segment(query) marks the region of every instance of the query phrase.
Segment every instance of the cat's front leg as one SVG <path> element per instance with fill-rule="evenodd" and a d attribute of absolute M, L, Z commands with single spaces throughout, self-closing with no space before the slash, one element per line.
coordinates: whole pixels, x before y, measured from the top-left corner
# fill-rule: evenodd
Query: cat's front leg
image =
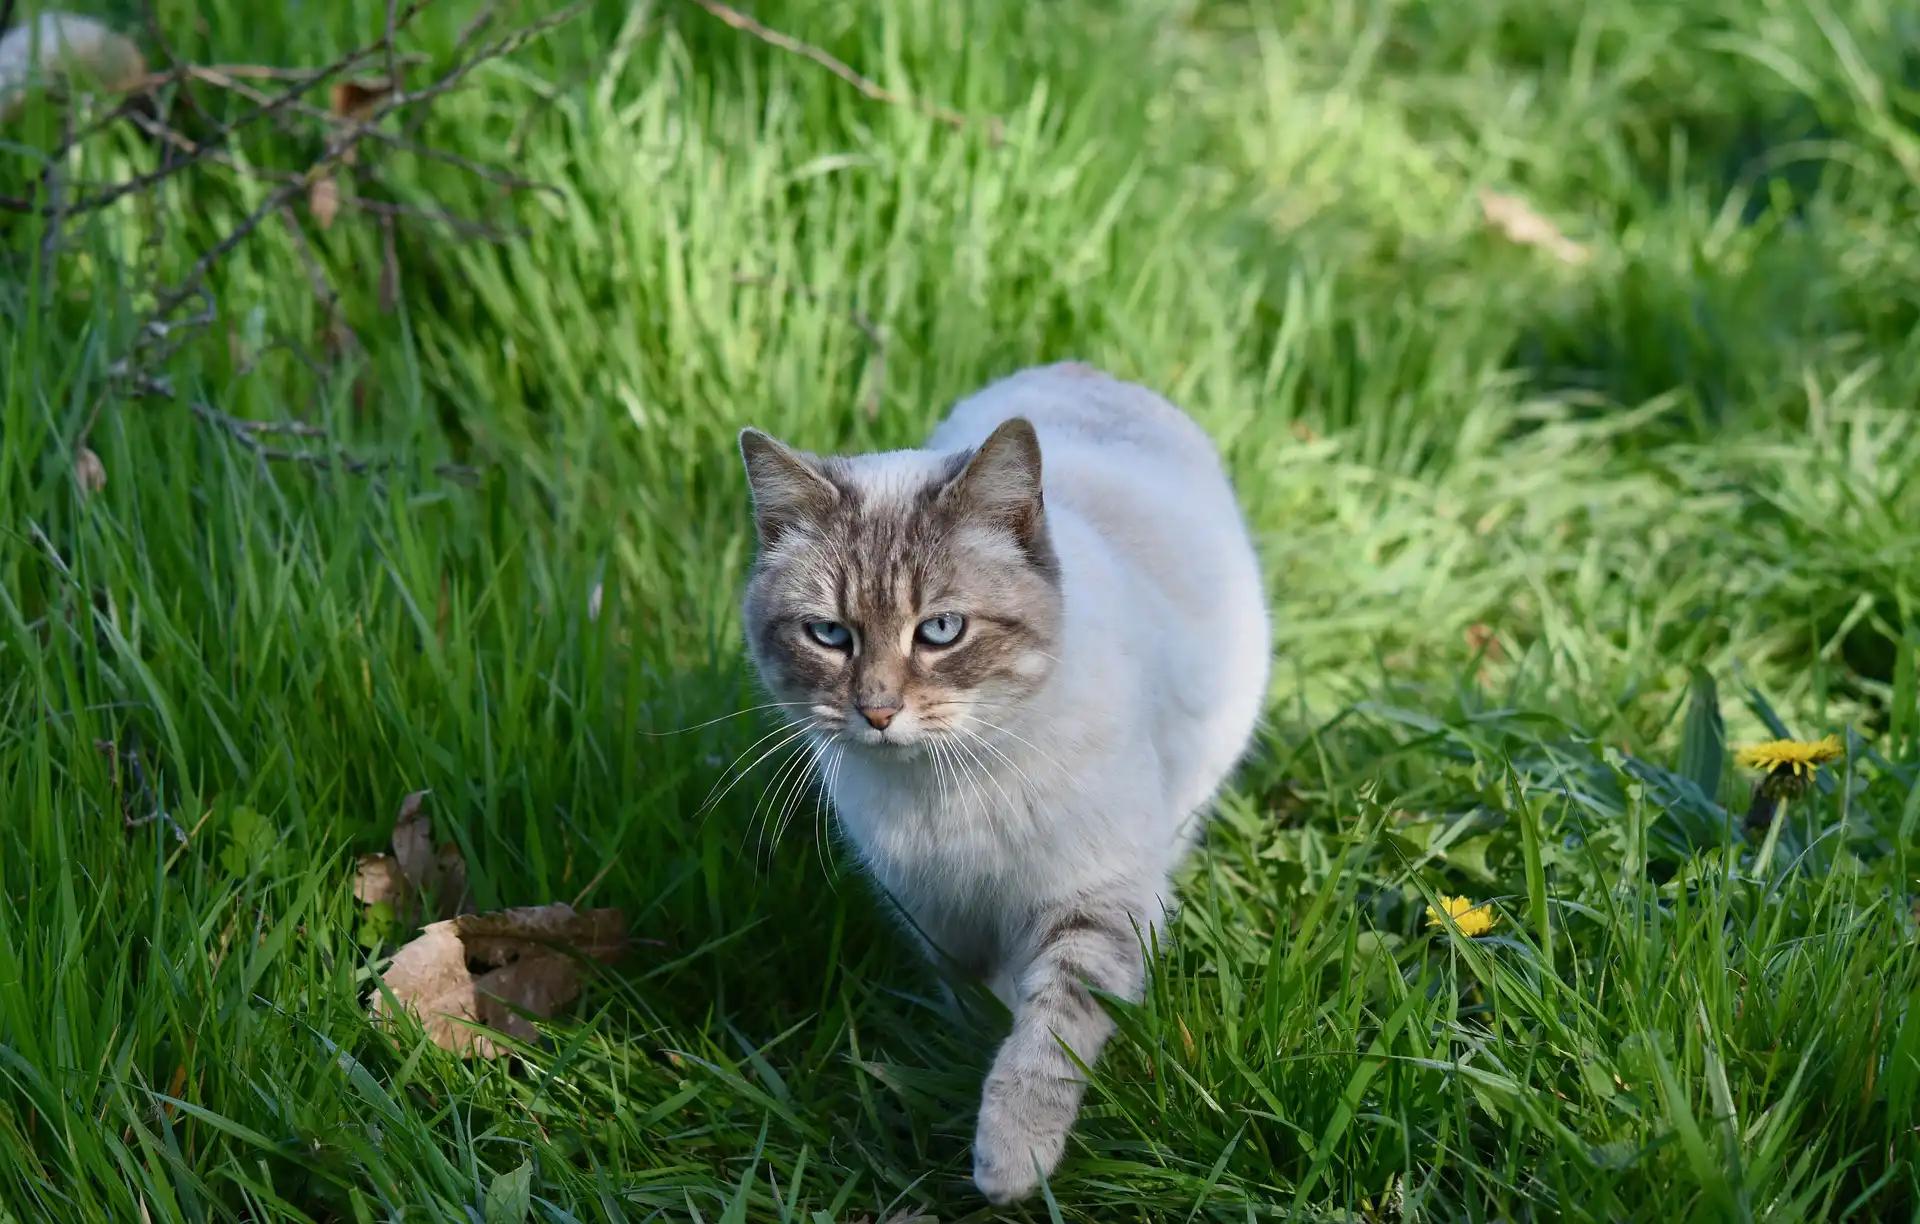
<path fill-rule="evenodd" d="M 1030 944 L 1033 956 L 1018 977 L 1013 1004 L 1013 1030 L 997 1052 L 983 1089 L 974 1148 L 974 1179 L 981 1192 L 994 1204 L 1007 1204 L 1030 1195 L 1056 1168 L 1080 1108 L 1085 1085 L 1070 1049 L 1082 1065 L 1092 1066 L 1113 1031 L 1113 1021 L 1087 987 L 1135 1001 L 1145 985 L 1139 917 L 1118 900 L 1064 908 L 1045 916 Z"/>

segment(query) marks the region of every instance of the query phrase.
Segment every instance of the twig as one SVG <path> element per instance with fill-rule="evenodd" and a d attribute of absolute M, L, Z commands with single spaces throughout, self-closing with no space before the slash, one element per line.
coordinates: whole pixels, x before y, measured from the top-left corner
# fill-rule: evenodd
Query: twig
<path fill-rule="evenodd" d="M 205 292 L 202 281 L 211 267 L 254 231 L 264 220 L 266 216 L 288 204 L 305 190 L 305 182 L 286 184 L 275 191 L 215 245 L 200 256 L 179 286 L 161 295 L 152 313 L 157 318 L 166 318 L 192 294 Z"/>
<path fill-rule="evenodd" d="M 904 97 L 885 88 L 819 47 L 767 27 L 751 17 L 717 0 L 693 0 L 707 13 L 726 24 L 781 50 L 803 56 L 852 85 L 867 97 L 888 104 L 908 107 L 957 129 L 965 129 L 972 121 L 966 115 L 945 107 Z M 996 148 L 1003 140 L 1004 128 L 999 117 L 993 116 L 986 121 L 990 140 Z"/>
<path fill-rule="evenodd" d="M 355 202 L 355 207 L 388 221 L 394 219 L 412 219 L 432 221 L 455 233 L 496 242 L 512 237 L 525 236 L 525 227 L 516 226 L 510 229 L 503 229 L 485 222 L 469 220 L 441 211 L 408 204 L 372 199 L 360 199 Z"/>
<path fill-rule="evenodd" d="M 378 304 L 382 314 L 390 313 L 397 304 L 399 289 L 399 268 L 395 237 L 394 216 L 382 216 L 381 267 L 378 289 Z"/>
<path fill-rule="evenodd" d="M 40 271 L 43 300 L 51 300 L 58 274 L 56 268 L 59 244 L 68 216 L 67 206 L 69 191 L 59 160 L 53 160 L 46 165 L 43 175 L 43 186 L 49 202 L 50 216 L 42 236 L 40 251 Z M 63 135 L 70 135 L 72 126 L 71 113 L 63 116 Z"/>
<path fill-rule="evenodd" d="M 315 70 L 278 69 L 255 65 L 230 65 L 208 68 L 180 64 L 139 78 L 123 87 L 129 92 L 148 93 L 163 85 L 196 78 L 231 88 L 233 79 L 244 76 L 280 81 L 288 86 L 280 94 L 221 126 L 218 134 L 227 140 L 264 119 L 274 118 L 305 105 L 300 99 L 304 91 L 325 83 L 373 57 L 391 52 L 390 35 L 362 46 Z M 125 180 L 109 188 L 67 205 L 68 215 L 99 210 L 128 195 L 173 177 L 183 166 L 173 165 Z M 132 100 L 68 137 L 57 150 L 54 161 L 80 141 L 124 115 Z M 48 215 L 50 210 L 36 207 L 31 199 L 0 195 L 0 210 Z M 573 14 L 581 6 L 577 4 L 560 14 L 527 27 L 526 35 L 541 32 Z M 417 0 L 396 18 L 401 29 L 435 0 Z M 487 57 L 483 56 L 459 65 L 451 77 L 462 78 Z M 398 107 L 392 102 L 368 120 L 364 127 Z M 422 94 L 407 100 L 416 101 L 432 95 Z M 210 148 L 214 141 L 206 141 L 201 148 Z"/>
<path fill-rule="evenodd" d="M 386 7 L 385 43 L 386 57 L 386 74 L 389 87 L 396 89 L 401 87 L 401 74 L 396 42 L 398 31 L 397 0 L 387 0 Z"/>
<path fill-rule="evenodd" d="M 146 778 L 139 754 L 136 731 L 133 743 L 122 752 L 113 741 L 95 740 L 95 748 L 115 762 L 114 785 L 121 802 L 123 828 L 129 832 L 153 823 L 164 821 L 172 830 L 177 842 L 184 844 L 189 839 L 185 830 L 164 808 Z M 137 789 L 138 807 L 149 809 L 147 815 L 136 817 L 131 814 L 128 791 L 122 779 L 120 767 L 123 762 Z"/>
<path fill-rule="evenodd" d="M 210 279 L 215 267 L 277 214 L 285 223 L 323 313 L 328 344 L 344 330 L 340 299 L 297 213 L 298 201 L 323 179 L 379 186 L 376 159 L 360 156 L 365 145 L 441 162 L 494 185 L 502 192 L 557 189 L 415 139 L 435 99 L 460 87 L 473 72 L 583 12 L 590 0 L 581 0 L 483 42 L 498 12 L 490 1 L 465 24 L 442 72 L 411 90 L 401 74 L 430 57 L 401 53 L 397 38 L 434 0 L 383 0 L 386 24 L 378 37 L 312 69 L 253 64 L 194 64 L 178 61 L 150 0 L 146 0 L 145 23 L 163 60 L 155 69 L 119 86 L 120 103 L 87 124 L 69 123 L 54 152 L 42 159 L 35 191 L 27 198 L 0 196 L 0 210 L 42 216 L 48 221 L 41 262 L 51 267 L 73 218 L 137 196 L 155 212 L 149 224 L 147 269 L 159 267 L 155 246 L 168 221 L 163 203 L 146 193 L 197 167 L 212 167 L 265 184 L 255 207 L 196 256 L 182 276 L 146 287 L 151 303 L 130 347 L 107 365 L 108 381 L 81 428 L 83 446 L 109 396 L 186 402 L 195 417 L 246 449 L 263 465 L 278 462 L 351 473 L 377 473 L 400 466 L 398 460 L 361 460 L 333 446 L 325 429 L 302 421 L 245 421 L 179 394 L 164 371 L 171 358 L 218 317 Z M 159 145 L 158 168 L 115 181 L 89 183 L 64 173 L 66 155 L 92 134 L 125 118 Z M 425 203 L 374 198 L 361 191 L 348 197 L 382 229 L 381 306 L 390 311 L 399 290 L 395 234 L 400 219 L 423 219 L 454 233 L 498 241 L 507 231 L 486 221 L 465 219 Z M 264 125 L 269 133 L 320 128 L 322 149 L 303 172 L 270 168 L 278 159 L 250 156 L 244 140 Z M 315 107 L 306 97 L 371 61 L 383 61 L 387 76 L 379 88 L 361 87 L 366 105 Z M 203 124 L 183 132 L 168 123 L 169 91 L 178 89 Z M 289 341 L 323 392 L 337 363 L 333 356 L 313 357 Z M 222 120 L 202 106 L 197 87 L 232 94 L 234 116 Z M 444 477 L 471 478 L 479 471 L 462 464 L 439 464 L 433 470 Z M 0 0 L 0 28 L 13 16 L 14 0 Z M 271 444 L 281 438 L 308 440 L 307 449 Z M 235 368 L 245 374 L 257 364 L 244 354 Z"/>
<path fill-rule="evenodd" d="M 178 64 L 182 62 L 174 52 L 171 43 L 166 37 L 158 12 L 152 4 L 143 5 L 148 34 L 159 48 L 167 63 Z M 215 122 L 191 91 L 183 91 L 188 105 L 201 119 L 212 126 Z M 155 86 L 145 86 L 138 92 L 147 97 L 154 96 Z"/>
<path fill-rule="evenodd" d="M 884 334 L 872 318 L 857 306 L 849 304 L 845 309 L 849 321 L 864 334 L 871 347 L 872 357 L 868 392 L 862 397 L 861 408 L 866 418 L 872 421 L 878 414 L 884 389 L 887 351 Z M 826 301 L 822 294 L 804 282 L 784 282 L 771 275 L 736 274 L 733 279 L 735 284 L 752 286 L 783 287 L 812 301 Z"/>
<path fill-rule="evenodd" d="M 284 204 L 280 210 L 282 220 L 293 240 L 293 244 L 301 260 L 316 298 L 320 303 L 331 321 L 337 308 L 338 296 L 326 278 L 325 272 L 315 255 L 310 242 L 293 209 Z"/>
<path fill-rule="evenodd" d="M 294 83 L 279 96 L 223 126 L 219 135 L 228 139 L 265 118 L 273 117 L 295 107 L 300 92 L 326 81 L 376 53 L 379 47 L 375 44 L 361 48 L 322 68 L 290 79 Z M 172 178 L 185 165 L 170 165 L 126 180 L 71 204 L 66 211 L 73 213 L 97 211 L 125 197 Z M 50 210 L 36 207 L 31 200 L 10 196 L 0 196 L 0 210 L 49 215 Z M 58 153 L 63 154 L 76 142 L 111 120 L 123 116 L 122 108 L 64 142 Z M 209 149 L 213 142 L 202 142 L 202 149 Z"/>
<path fill-rule="evenodd" d="M 191 401 L 188 406 L 195 416 L 217 427 L 262 461 L 295 463 L 321 470 L 338 470 L 357 475 L 393 470 L 401 466 L 398 460 L 371 460 L 356 458 L 336 449 L 330 452 L 289 450 L 269 446 L 260 440 L 262 435 L 286 434 L 317 439 L 330 438 L 325 429 L 297 422 L 262 422 L 236 417 L 198 401 Z M 465 480 L 476 479 L 480 474 L 478 469 L 463 464 L 439 463 L 431 470 L 441 477 Z"/>

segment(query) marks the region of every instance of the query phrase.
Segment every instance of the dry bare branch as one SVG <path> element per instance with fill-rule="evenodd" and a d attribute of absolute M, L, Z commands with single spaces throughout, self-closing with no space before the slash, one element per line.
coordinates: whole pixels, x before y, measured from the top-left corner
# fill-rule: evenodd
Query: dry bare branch
<path fill-rule="evenodd" d="M 935 104 L 908 98 L 888 90 L 821 48 L 765 26 L 750 16 L 717 0 L 693 0 L 698 6 L 723 23 L 780 50 L 799 55 L 828 70 L 873 100 L 915 110 L 960 131 L 976 121 L 957 111 Z M 1001 118 L 994 116 L 984 120 L 991 141 L 996 146 L 1003 140 L 1004 128 Z"/>
<path fill-rule="evenodd" d="M 103 402 L 116 397 L 184 401 L 194 416 L 249 452 L 260 464 L 289 463 L 313 469 L 372 474 L 397 467 L 396 461 L 356 458 L 335 445 L 324 429 L 302 421 L 246 421 L 178 392 L 164 370 L 180 348 L 216 321 L 213 271 L 274 216 L 286 226 L 323 314 L 324 361 L 285 340 L 323 389 L 336 364 L 359 349 L 327 271 L 296 211 L 302 200 L 320 230 L 359 217 L 379 227 L 381 244 L 380 307 L 389 311 L 399 291 L 398 222 L 422 223 L 461 237 L 497 241 L 513 231 L 483 218 L 466 218 L 416 198 L 402 200 L 382 182 L 383 152 L 430 159 L 495 185 L 501 194 L 554 188 L 432 145 L 419 137 L 435 100 L 461 87 L 471 73 L 584 11 L 585 0 L 480 41 L 498 15 L 490 5 L 468 23 L 432 78 L 410 87 L 406 75 L 433 60 L 400 51 L 399 38 L 433 0 L 386 0 L 384 28 L 377 37 L 320 65 L 194 64 L 177 58 L 152 0 L 144 4 L 145 42 L 158 59 L 151 67 L 131 41 L 96 21 L 60 16 L 53 31 L 67 60 L 51 60 L 17 32 L 6 42 L 25 48 L 34 72 L 19 82 L 0 72 L 0 99 L 11 99 L 26 80 L 59 83 L 58 68 L 121 100 L 79 125 L 67 111 L 67 127 L 50 153 L 42 155 L 27 196 L 0 195 L 0 210 L 43 220 L 41 266 L 54 268 L 73 220 L 133 197 L 152 201 L 145 267 L 155 269 L 169 211 L 155 193 L 181 176 L 209 171 L 262 183 L 251 211 L 197 253 L 183 274 L 163 280 L 147 271 L 149 306 L 130 347 L 109 364 L 107 392 L 94 405 L 73 450 L 94 460 L 78 469 L 83 488 L 98 489 L 99 461 L 86 443 Z M 154 168 L 116 181 L 90 182 L 65 175 L 69 151 L 123 119 L 154 143 L 160 158 Z M 247 143 L 260 137 L 320 141 L 305 171 L 271 168 L 285 156 L 260 156 Z M 444 476 L 471 477 L 478 473 L 466 465 L 442 464 L 433 470 Z M 13 0 L 0 0 L 0 39 L 8 34 Z M 257 367 L 253 357 L 236 357 L 235 368 L 244 375 Z M 272 444 L 277 437 L 306 440 L 304 449 Z M 194 123 L 178 126 L 169 112 L 181 109 Z M 315 90 L 325 90 L 326 107 L 309 100 Z"/>

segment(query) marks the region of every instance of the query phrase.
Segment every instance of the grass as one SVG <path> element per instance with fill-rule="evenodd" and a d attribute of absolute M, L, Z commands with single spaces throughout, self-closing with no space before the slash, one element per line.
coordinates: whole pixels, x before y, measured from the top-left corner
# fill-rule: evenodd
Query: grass
<path fill-rule="evenodd" d="M 382 311 L 378 228 L 348 216 L 318 242 L 364 355 L 322 383 L 293 355 L 322 321 L 293 240 L 269 225 L 216 273 L 220 325 L 167 371 L 184 393 L 237 416 L 321 420 L 351 452 L 399 464 L 380 478 L 260 463 L 179 403 L 106 401 L 90 436 L 108 484 L 83 498 L 73 449 L 143 303 L 120 269 L 145 240 L 181 269 L 260 197 L 248 180 L 213 172 L 83 225 L 48 280 L 29 272 L 38 223 L 7 220 L 0 337 L 0 1221 L 869 1220 L 913 1208 L 946 1220 L 994 1218 L 968 1184 L 972 1107 L 994 1030 L 936 1023 L 927 978 L 818 821 L 766 836 L 775 762 L 704 811 L 703 801 L 764 730 L 738 644 L 736 592 L 750 537 L 733 433 L 750 422 L 818 449 L 912 445 L 956 396 L 1024 363 L 1078 356 L 1155 385 L 1193 409 L 1225 449 L 1267 563 L 1280 658 L 1265 732 L 1188 876 L 1175 947 L 1099 1073 L 1067 1164 L 1023 1219 L 1897 1219 L 1920 1211 L 1920 953 L 1910 901 L 1920 843 L 1920 234 L 1920 69 L 1912 14 L 1880 0 L 1408 0 L 1284 6 L 1150 0 L 767 2 L 752 11 L 906 94 L 1003 123 L 954 129 L 724 27 L 691 4 L 606 1 L 443 99 L 431 140 L 553 184 L 510 205 L 525 232 L 497 245 L 400 225 L 395 302 Z M 481 908 L 562 900 L 623 907 L 646 944 L 594 981 L 538 1047 L 477 1065 L 369 1027 L 364 998 L 393 941 L 369 937 L 348 888 L 354 854 L 381 846 L 403 794 L 425 787 L 438 834 L 460 844 Z M 165 4 L 160 13 L 184 55 L 303 64 L 379 29 L 383 5 Z M 1763 863 L 1728 743 L 1834 731 L 1849 751 L 1784 817 Z M 1479 189 L 1518 194 L 1592 253 L 1571 265 L 1487 231 Z M 404 197 L 479 214 L 492 191 L 444 163 L 397 161 Z M 1500 922 L 1476 940 L 1428 929 L 1424 908 L 1444 892 L 1492 903 Z M 138 786 L 95 741 L 134 749 L 166 822 L 122 827 Z M 474 8 L 444 0 L 408 48 L 443 56 Z M 151 153 L 108 137 L 79 155 L 94 177 L 133 173 Z M 482 468 L 472 485 L 434 475 L 444 459 Z M 885 331 L 883 362 L 853 311 Z"/>

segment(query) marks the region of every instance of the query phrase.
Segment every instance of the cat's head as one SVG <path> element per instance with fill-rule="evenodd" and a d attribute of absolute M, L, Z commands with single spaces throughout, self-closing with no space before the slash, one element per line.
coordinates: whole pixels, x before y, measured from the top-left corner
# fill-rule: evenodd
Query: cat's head
<path fill-rule="evenodd" d="M 974 451 L 946 455 L 917 451 L 843 458 L 806 455 L 749 428 L 739 440 L 752 494 L 760 550 L 747 585 L 744 613 L 748 649 L 763 682 L 788 713 L 823 734 L 884 751 L 914 750 L 928 739 L 1005 725 L 1017 707 L 1044 682 L 1055 662 L 1061 619 L 1060 574 L 1043 510 L 1040 443 L 1027 420 L 1006 421 Z"/>

